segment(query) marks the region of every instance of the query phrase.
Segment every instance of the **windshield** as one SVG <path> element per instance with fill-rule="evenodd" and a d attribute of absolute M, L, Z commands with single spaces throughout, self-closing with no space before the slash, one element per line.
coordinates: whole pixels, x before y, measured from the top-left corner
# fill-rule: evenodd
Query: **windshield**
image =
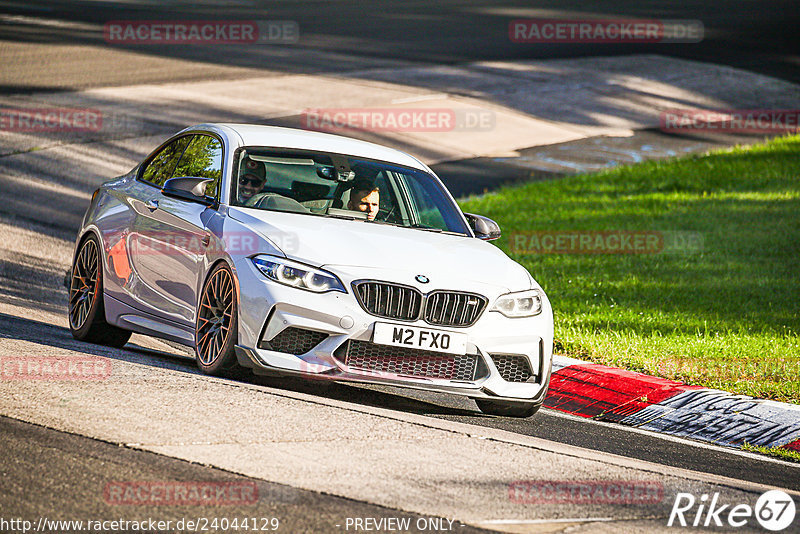
<path fill-rule="evenodd" d="M 470 235 L 458 209 L 437 180 L 426 172 L 389 163 L 355 158 L 343 155 L 257 148 L 247 148 L 239 151 L 233 173 L 236 178 L 232 182 L 231 205 L 260 209 L 350 219 L 369 223 L 388 224 L 431 231 Z"/>

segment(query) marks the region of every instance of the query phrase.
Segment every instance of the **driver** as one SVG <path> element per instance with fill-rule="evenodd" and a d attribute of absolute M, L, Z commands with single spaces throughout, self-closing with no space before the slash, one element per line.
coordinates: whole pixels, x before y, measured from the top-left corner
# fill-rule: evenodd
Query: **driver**
<path fill-rule="evenodd" d="M 367 214 L 367 219 L 371 221 L 375 220 L 379 209 L 380 194 L 379 189 L 374 183 L 366 180 L 357 180 L 353 185 L 347 207 L 348 210 L 363 212 Z"/>
<path fill-rule="evenodd" d="M 242 165 L 238 182 L 238 197 L 239 203 L 244 205 L 255 195 L 260 193 L 266 183 L 266 171 L 264 163 L 256 161 L 248 158 Z"/>

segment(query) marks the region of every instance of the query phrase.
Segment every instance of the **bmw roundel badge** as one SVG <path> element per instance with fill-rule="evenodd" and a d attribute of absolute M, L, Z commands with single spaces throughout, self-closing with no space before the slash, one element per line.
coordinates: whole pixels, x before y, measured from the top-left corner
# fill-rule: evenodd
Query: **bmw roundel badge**
<path fill-rule="evenodd" d="M 418 275 L 414 278 L 420 283 L 422 283 L 424 284 L 429 282 L 429 278 L 423 275 Z"/>

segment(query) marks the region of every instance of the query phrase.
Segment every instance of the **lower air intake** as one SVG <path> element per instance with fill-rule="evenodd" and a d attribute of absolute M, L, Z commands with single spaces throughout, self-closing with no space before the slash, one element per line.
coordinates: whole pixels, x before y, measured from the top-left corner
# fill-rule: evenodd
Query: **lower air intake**
<path fill-rule="evenodd" d="M 336 351 L 336 356 L 352 369 L 424 378 L 469 381 L 475 380 L 478 356 L 473 354 L 461 355 L 444 354 L 437 352 L 386 346 L 365 341 L 350 340 Z"/>

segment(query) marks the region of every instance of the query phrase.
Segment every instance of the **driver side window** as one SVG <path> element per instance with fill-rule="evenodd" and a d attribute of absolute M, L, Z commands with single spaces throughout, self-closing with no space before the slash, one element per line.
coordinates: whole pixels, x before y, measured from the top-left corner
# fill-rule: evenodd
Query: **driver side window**
<path fill-rule="evenodd" d="M 174 170 L 180 158 L 193 136 L 184 136 L 174 141 L 166 146 L 150 160 L 141 176 L 141 179 L 158 187 L 163 187 L 164 182 L 171 177 Z"/>
<path fill-rule="evenodd" d="M 140 179 L 162 188 L 167 179 L 174 177 L 196 177 L 209 178 L 214 181 L 206 187 L 206 194 L 212 197 L 216 197 L 222 174 L 222 146 L 219 140 L 209 135 L 198 134 L 184 136 L 170 143 L 154 156 L 146 166 Z"/>
<path fill-rule="evenodd" d="M 222 146 L 219 140 L 209 135 L 198 134 L 194 136 L 176 166 L 172 176 L 177 177 L 197 177 L 208 178 L 214 181 L 206 187 L 206 195 L 216 198 L 217 192 L 222 174 Z"/>

